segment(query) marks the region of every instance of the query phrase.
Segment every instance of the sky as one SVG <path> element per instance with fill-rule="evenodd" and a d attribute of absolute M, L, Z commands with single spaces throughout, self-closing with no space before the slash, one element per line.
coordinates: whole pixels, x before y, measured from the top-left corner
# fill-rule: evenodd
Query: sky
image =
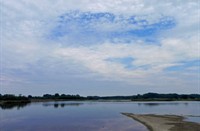
<path fill-rule="evenodd" d="M 1 68 L 0 73 L 0 94 L 9 94 L 40 95 L 48 93 L 52 94 L 57 93 L 63 94 L 97 95 L 101 96 L 112 95 L 126 95 L 141 94 L 149 92 L 168 93 L 200 93 L 200 0 L 194 0 L 125 0 L 55 0 L 0 0 L 0 25 L 1 29 L 0 34 L 0 56 L 0 64 Z"/>

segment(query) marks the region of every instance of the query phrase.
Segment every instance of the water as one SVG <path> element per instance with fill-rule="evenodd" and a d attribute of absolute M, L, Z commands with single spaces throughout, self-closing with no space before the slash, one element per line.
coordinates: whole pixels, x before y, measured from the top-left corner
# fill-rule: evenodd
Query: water
<path fill-rule="evenodd" d="M 71 101 L 65 102 L 48 102 L 32 103 L 27 105 L 3 107 L 0 108 L 0 131 L 10 131 L 14 130 L 27 131 L 46 131 L 44 130 L 53 131 L 57 130 L 59 131 L 63 130 L 72 131 L 111 131 L 109 130 L 118 131 L 147 131 L 147 128 L 140 123 L 132 119 L 122 115 L 121 112 L 133 113 L 138 114 L 168 114 L 181 115 L 188 116 L 187 121 L 191 121 L 200 122 L 200 102 L 90 102 L 92 101 L 79 102 Z"/>

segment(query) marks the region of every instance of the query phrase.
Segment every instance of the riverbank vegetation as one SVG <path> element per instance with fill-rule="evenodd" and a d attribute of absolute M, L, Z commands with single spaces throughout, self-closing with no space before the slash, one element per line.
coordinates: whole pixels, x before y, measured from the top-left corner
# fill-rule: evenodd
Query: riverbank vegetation
<path fill-rule="evenodd" d="M 30 95 L 26 96 L 22 95 L 21 94 L 17 96 L 12 94 L 3 94 L 5 95 L 0 94 L 0 103 L 5 102 L 23 102 L 40 101 L 44 101 L 61 100 L 121 100 L 140 101 L 200 101 L 200 94 L 174 94 L 176 93 L 168 94 L 149 93 L 148 93 L 140 95 L 141 94 L 136 95 L 126 96 L 88 96 L 86 97 L 78 95 L 71 95 L 61 94 L 55 93 L 54 95 L 50 94 L 45 94 L 42 96 L 34 96 Z"/>

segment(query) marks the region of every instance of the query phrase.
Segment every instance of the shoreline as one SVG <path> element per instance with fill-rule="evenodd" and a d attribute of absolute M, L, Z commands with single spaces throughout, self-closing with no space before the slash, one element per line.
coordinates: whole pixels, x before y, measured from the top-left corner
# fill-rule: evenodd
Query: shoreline
<path fill-rule="evenodd" d="M 131 100 L 115 99 L 105 100 L 103 99 L 95 100 L 79 99 L 29 99 L 25 100 L 21 99 L 23 100 L 0 100 L 0 104 L 8 102 L 18 103 L 23 102 L 28 102 L 26 101 L 33 102 L 47 102 L 62 101 L 84 101 L 82 102 L 87 101 L 102 102 L 151 102 L 149 103 L 154 102 L 190 102 L 192 101 L 197 102 L 200 100 Z"/>
<path fill-rule="evenodd" d="M 141 123 L 145 126 L 146 126 L 149 131 L 190 131 L 199 131 L 200 127 L 200 123 L 199 123 L 184 121 L 185 117 L 176 115 L 164 115 L 146 114 L 138 114 L 126 113 L 122 113 L 122 114 L 135 120 Z"/>

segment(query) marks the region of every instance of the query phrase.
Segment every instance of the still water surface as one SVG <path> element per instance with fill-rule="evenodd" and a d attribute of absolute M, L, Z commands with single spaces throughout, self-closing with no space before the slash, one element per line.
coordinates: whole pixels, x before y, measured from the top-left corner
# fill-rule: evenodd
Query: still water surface
<path fill-rule="evenodd" d="M 69 131 L 128 131 L 147 131 L 147 128 L 143 126 L 143 125 L 132 119 L 122 115 L 121 112 L 125 112 L 139 114 L 171 114 L 189 116 L 186 120 L 191 121 L 200 122 L 200 102 L 96 102 L 88 101 L 82 102 L 72 101 L 62 102 L 47 102 L 33 103 L 26 105 L 15 107 L 8 107 L 0 108 L 0 131 L 48 131 L 53 131 L 57 130 L 60 131 L 64 130 Z"/>

